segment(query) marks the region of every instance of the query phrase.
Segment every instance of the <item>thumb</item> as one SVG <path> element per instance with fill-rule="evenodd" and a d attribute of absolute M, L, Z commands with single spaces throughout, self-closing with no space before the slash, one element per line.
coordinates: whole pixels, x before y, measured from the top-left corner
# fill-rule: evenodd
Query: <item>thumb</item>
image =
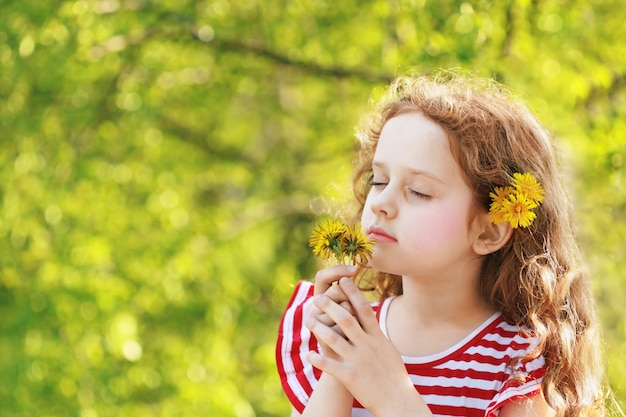
<path fill-rule="evenodd" d="M 318 271 L 315 277 L 314 293 L 316 295 L 325 293 L 333 284 L 343 277 L 351 277 L 355 275 L 357 270 L 355 266 L 347 265 L 338 265 Z"/>

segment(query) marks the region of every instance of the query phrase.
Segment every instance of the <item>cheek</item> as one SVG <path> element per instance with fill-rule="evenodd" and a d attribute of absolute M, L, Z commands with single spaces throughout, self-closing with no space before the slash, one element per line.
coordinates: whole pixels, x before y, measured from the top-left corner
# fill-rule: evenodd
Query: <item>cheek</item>
<path fill-rule="evenodd" d="M 459 237 L 467 234 L 467 211 L 460 208 L 460 206 L 449 205 L 443 206 L 431 211 L 428 215 L 421 216 L 410 226 L 410 239 L 416 246 L 422 246 L 425 244 L 430 247 L 440 248 L 441 247 L 448 247 L 458 241 Z"/>

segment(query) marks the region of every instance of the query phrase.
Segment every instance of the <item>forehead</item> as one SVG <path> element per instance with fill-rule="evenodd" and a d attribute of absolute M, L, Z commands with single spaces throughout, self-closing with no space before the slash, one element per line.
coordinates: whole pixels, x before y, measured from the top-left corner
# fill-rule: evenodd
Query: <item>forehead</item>
<path fill-rule="evenodd" d="M 383 127 L 374 157 L 373 165 L 391 166 L 429 172 L 443 179 L 458 176 L 460 169 L 451 151 L 447 134 L 442 127 L 419 113 L 414 112 L 402 114 L 387 121 Z"/>

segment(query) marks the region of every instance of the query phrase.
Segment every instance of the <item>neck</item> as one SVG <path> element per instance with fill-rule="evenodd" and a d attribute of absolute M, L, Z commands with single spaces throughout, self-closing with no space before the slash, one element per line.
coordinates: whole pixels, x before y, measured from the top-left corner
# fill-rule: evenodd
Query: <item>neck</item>
<path fill-rule="evenodd" d="M 445 321 L 468 321 L 484 320 L 495 312 L 482 297 L 479 290 L 478 273 L 473 276 L 466 276 L 461 279 L 441 279 L 426 281 L 408 277 L 403 277 L 403 294 L 398 300 L 401 307 L 411 317 L 424 323 L 435 323 Z"/>

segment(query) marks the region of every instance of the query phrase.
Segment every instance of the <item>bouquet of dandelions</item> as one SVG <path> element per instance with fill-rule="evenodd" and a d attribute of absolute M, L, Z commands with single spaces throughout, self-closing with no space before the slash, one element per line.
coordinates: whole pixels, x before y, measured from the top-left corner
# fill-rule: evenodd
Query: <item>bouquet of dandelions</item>
<path fill-rule="evenodd" d="M 312 234 L 309 240 L 309 246 L 313 248 L 314 255 L 323 259 L 329 259 L 333 257 L 341 264 L 346 265 L 366 264 L 372 255 L 374 242 L 367 236 L 362 233 L 360 225 L 350 226 L 339 221 L 335 220 L 327 220 L 325 223 L 319 224 L 313 229 Z"/>

